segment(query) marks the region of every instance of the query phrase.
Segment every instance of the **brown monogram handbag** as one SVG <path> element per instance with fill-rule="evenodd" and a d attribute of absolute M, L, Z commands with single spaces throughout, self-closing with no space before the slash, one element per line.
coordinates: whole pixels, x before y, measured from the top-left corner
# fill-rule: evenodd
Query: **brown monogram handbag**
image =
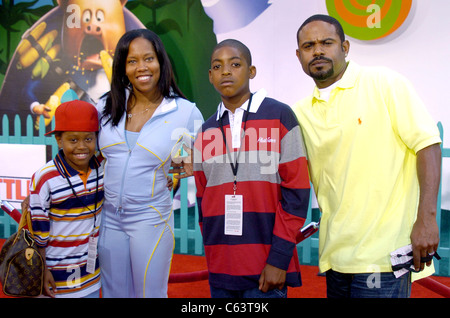
<path fill-rule="evenodd" d="M 14 234 L 6 240 L 0 252 L 0 281 L 2 285 L 4 294 L 9 296 L 22 297 L 35 297 L 41 295 L 43 291 L 43 281 L 45 262 L 38 250 L 33 237 L 31 223 L 31 219 L 29 211 L 25 210 L 21 217 L 17 233 Z"/>

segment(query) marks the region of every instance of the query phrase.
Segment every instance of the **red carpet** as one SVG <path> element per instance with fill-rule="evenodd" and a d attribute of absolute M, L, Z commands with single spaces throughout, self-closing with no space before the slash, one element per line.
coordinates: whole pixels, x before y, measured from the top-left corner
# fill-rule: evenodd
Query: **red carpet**
<path fill-rule="evenodd" d="M 289 298 L 326 298 L 326 290 L 325 277 L 318 275 L 318 268 L 314 266 L 301 265 L 303 286 L 299 288 L 289 288 L 288 295 Z M 210 298 L 209 289 L 207 280 L 181 283 L 169 283 L 168 294 L 169 298 Z M 200 256 L 196 256 L 175 254 L 172 263 L 172 273 L 188 273 L 206 270 L 206 262 L 204 257 Z M 416 282 L 412 286 L 412 291 L 411 298 L 444 298 L 440 295 Z M 432 276 L 432 279 L 450 288 L 450 277 L 444 277 Z M 7 298 L 2 292 L 0 288 L 0 298 Z M 0 239 L 0 247 L 3 245 L 4 239 Z"/>
<path fill-rule="evenodd" d="M 288 291 L 288 298 L 326 298 L 326 285 L 324 276 L 318 276 L 318 267 L 312 266 L 301 265 L 301 269 L 303 286 L 298 288 L 290 288 Z M 208 282 L 205 280 L 203 281 L 184 283 L 169 283 L 168 294 L 169 298 L 210 298 Z M 172 273 L 182 273 L 200 271 L 206 269 L 206 262 L 204 257 L 176 254 L 174 257 L 172 265 Z M 417 281 L 412 284 L 411 298 L 444 298 L 444 297 L 421 285 Z M 450 288 L 450 277 L 446 277 L 432 276 L 432 279 Z"/>
<path fill-rule="evenodd" d="M 302 264 L 301 269 L 302 273 L 303 287 L 297 288 L 289 288 L 288 293 L 288 298 L 325 298 L 325 278 L 321 276 L 317 276 L 318 268 L 313 266 L 303 266 Z M 207 280 L 187 283 L 170 283 L 169 285 L 168 294 L 169 298 L 210 298 L 209 287 Z M 199 271 L 206 269 L 206 262 L 205 257 L 176 254 L 174 257 L 172 265 L 172 273 L 182 273 Z"/>

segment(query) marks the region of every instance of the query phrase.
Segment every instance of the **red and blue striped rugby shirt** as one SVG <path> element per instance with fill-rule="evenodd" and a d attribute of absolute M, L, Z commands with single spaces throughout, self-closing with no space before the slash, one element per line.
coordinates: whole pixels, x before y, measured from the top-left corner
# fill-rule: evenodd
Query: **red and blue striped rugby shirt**
<path fill-rule="evenodd" d="M 196 139 L 194 153 L 194 171 L 196 182 L 200 226 L 202 231 L 210 283 L 213 287 L 234 290 L 243 290 L 258 287 L 259 277 L 266 263 L 287 271 L 286 285 L 291 286 L 301 286 L 300 269 L 295 240 L 296 234 L 305 222 L 310 196 L 310 186 L 305 149 L 297 118 L 290 107 L 266 96 L 258 106 L 252 103 L 246 124 L 245 137 L 241 146 L 237 176 L 237 194 L 243 195 L 243 236 L 224 235 L 224 225 L 225 195 L 233 194 L 234 177 L 220 127 L 217 112 L 205 122 Z M 223 116 L 223 125 L 228 145 L 232 145 L 228 111 Z M 232 154 L 236 155 L 240 149 L 231 149 Z"/>

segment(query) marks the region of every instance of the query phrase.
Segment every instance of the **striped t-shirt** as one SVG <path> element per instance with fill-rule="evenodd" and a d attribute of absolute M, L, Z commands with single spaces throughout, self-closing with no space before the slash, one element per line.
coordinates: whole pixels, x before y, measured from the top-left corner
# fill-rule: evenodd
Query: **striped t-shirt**
<path fill-rule="evenodd" d="M 103 168 L 97 158 L 93 157 L 90 162 L 90 172 L 87 178 L 82 176 L 65 161 L 62 149 L 51 162 L 50 161 L 34 174 L 30 186 L 30 203 L 32 226 L 35 236 L 35 240 L 38 246 L 46 249 L 46 263 L 54 278 L 56 285 L 55 297 L 82 297 L 100 289 L 100 270 L 97 258 L 95 261 L 95 269 L 93 273 L 87 273 L 88 246 L 90 237 L 99 237 L 100 214 L 103 202 Z"/>

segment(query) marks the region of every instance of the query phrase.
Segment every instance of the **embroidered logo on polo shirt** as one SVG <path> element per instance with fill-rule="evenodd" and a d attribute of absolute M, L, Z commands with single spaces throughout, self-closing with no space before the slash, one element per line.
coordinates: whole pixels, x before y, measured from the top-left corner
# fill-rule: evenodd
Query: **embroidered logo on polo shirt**
<path fill-rule="evenodd" d="M 276 139 L 272 139 L 271 137 L 263 138 L 264 137 L 259 137 L 258 139 L 258 143 L 276 143 Z"/>

